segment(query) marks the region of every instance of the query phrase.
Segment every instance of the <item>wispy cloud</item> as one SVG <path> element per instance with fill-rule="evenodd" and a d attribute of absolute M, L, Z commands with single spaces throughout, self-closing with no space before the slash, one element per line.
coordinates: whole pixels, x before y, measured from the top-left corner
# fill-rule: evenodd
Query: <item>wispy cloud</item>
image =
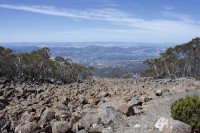
<path fill-rule="evenodd" d="M 195 35 L 200 34 L 200 30 L 199 32 L 200 27 L 198 21 L 194 20 L 190 16 L 182 14 L 178 14 L 171 11 L 164 11 L 163 13 L 168 16 L 168 19 L 155 19 L 149 20 L 138 17 L 134 17 L 125 12 L 122 11 L 114 8 L 98 9 L 79 10 L 69 9 L 63 9 L 57 8 L 50 6 L 33 6 L 15 5 L 11 5 L 1 4 L 0 7 L 1 8 L 20 10 L 30 12 L 37 13 L 54 16 L 58 16 L 65 17 L 77 20 L 86 20 L 105 21 L 110 22 L 114 24 L 118 24 L 130 27 L 131 31 L 140 29 L 143 31 L 145 30 L 155 32 L 158 36 L 160 33 L 164 33 L 170 35 L 176 35 L 178 34 L 179 36 L 184 35 Z M 172 7 L 168 7 L 168 10 L 173 8 Z"/>
<path fill-rule="evenodd" d="M 115 9 L 111 9 L 111 8 L 101 10 L 89 9 L 84 11 L 71 9 L 59 9 L 52 6 L 32 6 L 14 5 L 9 5 L 4 4 L 0 5 L 1 8 L 5 8 L 10 9 L 20 10 L 37 13 L 49 15 L 56 16 L 60 16 L 73 18 L 78 19 L 87 19 L 104 20 L 112 20 L 111 17 L 116 19 L 121 17 L 125 17 L 125 14 Z"/>

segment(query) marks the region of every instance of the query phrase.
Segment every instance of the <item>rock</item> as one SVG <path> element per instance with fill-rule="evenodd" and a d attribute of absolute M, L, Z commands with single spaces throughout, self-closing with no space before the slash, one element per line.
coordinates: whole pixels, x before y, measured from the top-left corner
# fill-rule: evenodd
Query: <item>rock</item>
<path fill-rule="evenodd" d="M 28 122 L 30 123 L 27 123 L 23 125 L 19 124 L 21 125 L 16 126 L 15 131 L 17 133 L 32 133 L 36 132 L 41 129 L 38 124 L 33 122 Z"/>
<path fill-rule="evenodd" d="M 102 131 L 104 128 L 104 126 L 103 125 L 94 123 L 95 124 L 91 124 L 93 125 L 89 128 L 89 132 L 95 133 L 102 132 Z"/>
<path fill-rule="evenodd" d="M 106 128 L 105 127 L 102 131 L 102 133 L 114 133 L 113 129 L 110 127 Z"/>
<path fill-rule="evenodd" d="M 7 121 L 6 118 L 2 117 L 0 117 L 0 128 L 1 128 L 5 125 Z"/>
<path fill-rule="evenodd" d="M 53 123 L 52 128 L 52 133 L 64 133 L 69 132 L 72 128 L 72 126 L 70 122 L 64 121 L 57 121 Z"/>
<path fill-rule="evenodd" d="M 98 99 L 88 99 L 89 104 L 94 105 L 92 106 L 97 105 L 98 105 L 98 104 L 100 101 L 100 99 L 96 98 Z"/>
<path fill-rule="evenodd" d="M 191 129 L 192 130 L 190 125 L 188 125 L 180 121 L 172 119 L 173 118 L 168 118 L 160 117 L 156 123 L 155 122 L 155 127 L 159 129 L 159 131 L 161 131 L 163 133 L 191 133 Z"/>
<path fill-rule="evenodd" d="M 133 97 L 133 99 L 132 97 L 130 101 L 128 101 L 128 104 L 131 106 L 135 106 L 142 105 L 142 102 L 138 101 L 138 97 Z"/>
<path fill-rule="evenodd" d="M 4 84 L 8 82 L 10 81 L 6 78 L 4 78 L 0 77 L 0 84 Z"/>
<path fill-rule="evenodd" d="M 133 107 L 126 103 L 122 103 L 118 105 L 114 108 L 117 110 L 125 114 L 127 115 L 125 116 L 129 116 L 128 117 L 135 114 L 134 109 L 132 108 Z"/>
<path fill-rule="evenodd" d="M 54 112 L 49 109 L 47 109 L 42 113 L 41 118 L 39 122 L 40 123 L 44 123 L 42 124 L 48 123 L 52 120 L 55 119 L 55 112 Z"/>
<path fill-rule="evenodd" d="M 164 88 L 163 90 L 162 88 L 162 93 L 166 93 L 170 92 L 169 89 Z"/>
<path fill-rule="evenodd" d="M 138 100 L 140 103 L 148 102 L 149 101 L 153 99 L 151 98 L 146 95 L 141 95 Z"/>
<path fill-rule="evenodd" d="M 2 96 L 0 96 L 0 103 L 4 104 L 8 104 L 8 103 L 4 97 Z"/>
<path fill-rule="evenodd" d="M 70 116 L 71 115 L 66 112 L 62 112 L 61 117 L 61 121 L 66 121 Z"/>
<path fill-rule="evenodd" d="M 152 91 L 150 91 L 149 93 L 148 91 L 149 98 L 153 99 L 157 98 L 156 94 Z"/>
<path fill-rule="evenodd" d="M 99 97 L 111 97 L 111 94 L 107 92 L 101 92 L 99 95 Z"/>
<path fill-rule="evenodd" d="M 194 86 L 200 87 L 200 81 L 194 81 L 193 85 L 194 83 Z"/>
<path fill-rule="evenodd" d="M 69 107 L 65 104 L 61 103 L 57 105 L 56 108 L 58 108 L 58 109 L 66 111 L 68 108 Z"/>
<path fill-rule="evenodd" d="M 3 131 L 0 132 L 2 133 L 8 133 L 8 131 L 7 130 L 3 130 Z"/>
<path fill-rule="evenodd" d="M 41 133 L 58 133 L 73 132 L 82 133 L 93 132 L 112 133 L 116 132 L 121 133 L 127 133 L 131 132 L 140 133 L 159 133 L 159 127 L 162 132 L 174 132 L 178 127 L 169 123 L 170 111 L 171 103 L 176 99 L 183 96 L 193 94 L 193 93 L 197 94 L 200 90 L 191 90 L 192 87 L 198 88 L 198 83 L 194 83 L 195 79 L 172 82 L 166 84 L 162 84 L 164 80 L 160 80 L 158 86 L 154 87 L 158 82 L 154 80 L 150 81 L 146 80 L 144 84 L 140 78 L 136 79 L 100 79 L 95 79 L 95 82 L 88 80 L 78 83 L 64 84 L 60 85 L 54 84 L 35 82 L 34 83 L 28 82 L 19 83 L 19 82 L 0 84 L 0 132 L 7 133 L 13 133 L 19 131 L 22 133 L 26 132 Z M 161 114 L 167 118 L 159 122 L 165 124 L 158 124 L 154 126 L 155 121 Z M 162 93 L 162 98 L 155 95 L 155 88 L 159 89 Z M 174 90 L 183 90 L 183 88 L 188 88 L 189 92 L 178 93 Z M 68 121 L 73 118 L 73 123 Z M 169 89 L 172 95 L 168 95 Z M 148 102 L 147 101 L 152 99 L 152 101 Z M 187 126 L 181 127 L 183 129 Z M 141 86 L 145 86 L 142 89 Z"/>
<path fill-rule="evenodd" d="M 133 107 L 135 114 L 139 114 L 144 113 L 144 109 L 143 111 L 141 106 L 136 106 L 134 107 Z"/>
<path fill-rule="evenodd" d="M 27 111 L 25 111 L 21 114 L 20 123 L 20 124 L 24 124 L 25 123 L 30 122 L 30 121 L 33 117 L 31 116 L 36 116 L 31 114 Z"/>
<path fill-rule="evenodd" d="M 84 117 L 84 118 L 80 120 L 81 125 L 78 126 L 82 127 L 81 126 L 85 128 L 85 129 L 89 129 L 94 122 L 95 124 L 95 120 L 96 121 L 94 117 L 93 119 L 91 115 L 90 117 L 89 113 L 88 115 Z"/>
<path fill-rule="evenodd" d="M 157 96 L 161 96 L 162 94 L 162 89 L 158 89 L 158 91 L 157 89 L 155 93 L 156 95 Z"/>
<path fill-rule="evenodd" d="M 7 100 L 2 96 L 0 96 L 0 110 L 4 109 L 8 104 Z"/>
<path fill-rule="evenodd" d="M 7 121 L 3 127 L 2 126 L 1 131 L 7 130 L 11 130 L 10 129 L 11 122 L 9 121 Z"/>
<path fill-rule="evenodd" d="M 0 84 L 0 89 L 2 89 L 6 86 L 4 84 Z M 0 94 L 3 95 L 2 91 L 3 92 L 2 90 Z"/>
<path fill-rule="evenodd" d="M 82 130 L 75 132 L 77 133 L 89 133 L 84 129 Z"/>
<path fill-rule="evenodd" d="M 80 103 L 84 105 L 87 104 L 88 104 L 88 102 L 86 98 L 80 98 Z"/>
<path fill-rule="evenodd" d="M 100 123 L 104 125 L 107 125 L 112 123 L 113 124 L 121 123 L 125 123 L 122 117 L 122 113 L 118 111 L 117 111 L 112 107 L 109 107 L 105 108 L 101 108 L 94 110 L 83 112 L 84 114 L 85 112 L 85 114 L 81 120 L 79 122 L 81 123 L 82 127 L 84 127 L 86 130 L 92 126 L 92 124 L 98 124 Z"/>
<path fill-rule="evenodd" d="M 163 127 L 168 124 L 168 119 L 164 117 L 160 117 L 155 124 L 155 127 L 159 129 L 159 131 L 162 131 Z"/>
<path fill-rule="evenodd" d="M 180 121 L 171 119 L 168 121 L 168 125 L 165 125 L 163 129 L 163 133 L 191 133 L 192 129 L 191 126 Z"/>
<path fill-rule="evenodd" d="M 134 127 L 135 128 L 140 128 L 142 126 L 140 124 L 136 124 Z"/>
<path fill-rule="evenodd" d="M 55 83 L 59 85 L 62 85 L 64 83 L 62 81 L 58 80 L 57 79 Z"/>

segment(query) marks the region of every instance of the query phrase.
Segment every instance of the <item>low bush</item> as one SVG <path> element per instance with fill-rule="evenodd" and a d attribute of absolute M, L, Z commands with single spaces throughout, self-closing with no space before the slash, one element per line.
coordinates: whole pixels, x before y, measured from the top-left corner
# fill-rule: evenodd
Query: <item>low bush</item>
<path fill-rule="evenodd" d="M 200 99 L 199 97 L 194 95 L 195 96 L 188 96 L 184 98 L 179 99 L 174 102 L 171 107 L 171 112 L 172 118 L 176 119 L 177 120 L 181 121 L 191 126 L 194 133 L 200 133 Z"/>

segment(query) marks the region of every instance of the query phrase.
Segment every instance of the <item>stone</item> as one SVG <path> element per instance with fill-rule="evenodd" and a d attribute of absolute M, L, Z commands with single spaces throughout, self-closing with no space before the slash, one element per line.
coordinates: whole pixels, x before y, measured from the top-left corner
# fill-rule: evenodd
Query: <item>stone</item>
<path fill-rule="evenodd" d="M 155 93 L 156 95 L 157 96 L 161 96 L 162 94 L 162 89 L 158 89 L 158 91 L 157 89 Z"/>
<path fill-rule="evenodd" d="M 86 98 L 80 98 L 80 103 L 84 105 L 87 104 L 88 104 L 88 102 Z"/>
<path fill-rule="evenodd" d="M 108 107 L 106 108 L 99 108 L 95 110 L 88 110 L 85 112 L 84 112 L 85 114 L 80 121 L 79 121 L 82 126 L 83 127 L 87 130 L 89 128 L 94 124 L 96 123 L 97 124 L 102 123 L 100 124 L 107 125 L 111 123 L 114 124 L 120 123 L 124 123 L 124 121 L 122 117 L 122 113 L 118 111 L 117 111 L 112 107 Z"/>
<path fill-rule="evenodd" d="M 106 127 L 108 128 L 104 128 L 102 131 L 102 133 L 114 133 L 113 129 L 110 127 Z"/>
<path fill-rule="evenodd" d="M 38 124 L 33 122 L 28 122 L 30 123 L 27 123 L 23 125 L 21 125 L 21 124 L 15 127 L 15 132 L 18 133 L 33 133 L 41 129 L 39 125 Z"/>
<path fill-rule="evenodd" d="M 0 128 L 1 128 L 5 125 L 7 121 L 6 118 L 2 117 L 0 117 Z"/>
<path fill-rule="evenodd" d="M 200 85 L 200 81 L 194 81 L 193 85 L 194 84 L 195 87 L 196 85 L 199 89 Z"/>
<path fill-rule="evenodd" d="M 143 111 L 141 106 L 136 106 L 134 107 L 133 107 L 135 114 L 140 114 L 144 113 L 144 109 Z"/>
<path fill-rule="evenodd" d="M 111 97 L 111 94 L 107 92 L 101 92 L 99 95 L 99 97 Z"/>
<path fill-rule="evenodd" d="M 84 129 L 82 130 L 75 132 L 77 133 L 89 133 Z"/>
<path fill-rule="evenodd" d="M 146 95 L 141 95 L 138 100 L 140 103 L 148 102 L 149 101 L 153 99 L 151 98 Z"/>
<path fill-rule="evenodd" d="M 160 132 L 165 133 L 191 133 L 192 129 L 191 126 L 184 123 L 180 121 L 176 120 L 175 120 L 171 118 L 160 117 L 156 123 L 155 122 L 155 127 L 159 129 Z"/>
<path fill-rule="evenodd" d="M 132 98 L 131 99 L 131 100 L 127 102 L 130 106 L 135 106 L 142 105 L 142 104 L 139 100 L 138 102 L 138 97 L 134 97 Z"/>
<path fill-rule="evenodd" d="M 149 98 L 153 99 L 157 98 L 156 94 L 152 91 L 150 91 L 149 93 L 148 91 Z"/>
<path fill-rule="evenodd" d="M 57 121 L 53 123 L 52 128 L 52 133 L 64 133 L 69 132 L 72 128 L 72 124 L 71 126 L 70 122 L 64 121 Z"/>
<path fill-rule="evenodd" d="M 55 112 L 54 112 L 49 109 L 47 109 L 42 113 L 41 118 L 39 122 L 40 123 L 44 123 L 42 124 L 48 123 L 52 120 L 55 119 Z"/>
<path fill-rule="evenodd" d="M 84 118 L 80 120 L 81 126 L 82 126 L 86 129 L 89 129 L 94 122 L 95 124 L 94 120 L 95 121 L 92 117 L 93 116 L 88 116 L 84 117 Z"/>
<path fill-rule="evenodd" d="M 2 96 L 0 96 L 0 110 L 4 109 L 8 104 L 7 100 Z"/>
<path fill-rule="evenodd" d="M 8 82 L 8 79 L 0 77 L 0 84 L 4 84 Z"/>
<path fill-rule="evenodd" d="M 132 108 L 133 107 L 126 103 L 122 103 L 118 105 L 115 107 L 116 110 L 121 112 L 125 114 L 127 115 L 125 116 L 129 116 L 128 117 L 135 114 L 134 109 Z"/>
<path fill-rule="evenodd" d="M 2 126 L 1 131 L 7 130 L 11 130 L 10 129 L 11 122 L 9 121 L 7 121 L 3 127 Z"/>
<path fill-rule="evenodd" d="M 22 124 L 25 123 L 29 122 L 32 118 L 32 115 L 27 111 L 23 111 L 25 112 L 21 113 L 20 123 Z M 34 114 L 34 116 L 35 116 L 35 115 Z"/>
<path fill-rule="evenodd" d="M 102 132 L 102 131 L 104 128 L 104 126 L 100 124 L 95 123 L 93 124 L 92 125 L 89 129 L 89 132 L 95 133 Z"/>
<path fill-rule="evenodd" d="M 168 119 L 164 117 L 160 117 L 155 124 L 155 127 L 159 129 L 159 131 L 162 131 L 163 127 L 168 124 Z"/>
<path fill-rule="evenodd" d="M 139 124 L 135 124 L 134 128 L 140 128 L 142 126 Z"/>
<path fill-rule="evenodd" d="M 162 132 L 165 133 L 191 133 L 192 130 L 191 126 L 182 122 L 177 120 L 169 119 L 168 124 L 164 126 Z"/>
<path fill-rule="evenodd" d="M 8 103 L 4 97 L 2 96 L 0 96 L 0 103 L 4 104 L 8 104 Z"/>
<path fill-rule="evenodd" d="M 6 86 L 4 84 L 0 84 L 0 89 L 2 89 Z M 4 91 L 1 91 L 1 95 L 2 93 Z"/>

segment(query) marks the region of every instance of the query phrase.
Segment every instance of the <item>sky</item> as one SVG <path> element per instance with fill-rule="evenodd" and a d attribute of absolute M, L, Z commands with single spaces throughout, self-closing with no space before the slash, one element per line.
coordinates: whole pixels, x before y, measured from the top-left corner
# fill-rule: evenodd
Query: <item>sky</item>
<path fill-rule="evenodd" d="M 0 0 L 0 42 L 100 42 L 134 42 L 157 43 L 186 43 L 192 39 L 200 36 L 200 0 Z"/>

